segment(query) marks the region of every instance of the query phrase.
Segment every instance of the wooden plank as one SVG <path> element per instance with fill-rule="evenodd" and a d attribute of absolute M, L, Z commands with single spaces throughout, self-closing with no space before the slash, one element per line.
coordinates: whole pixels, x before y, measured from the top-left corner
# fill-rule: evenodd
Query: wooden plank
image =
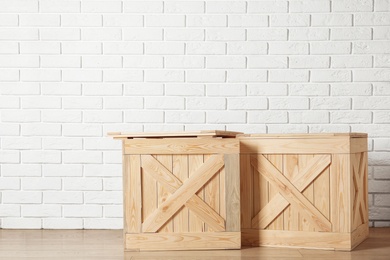
<path fill-rule="evenodd" d="M 358 153 L 365 152 L 369 149 L 368 148 L 367 138 L 351 138 L 350 143 L 350 153 Z"/>
<path fill-rule="evenodd" d="M 314 204 L 317 209 L 328 219 L 330 220 L 330 202 L 331 198 L 330 193 L 330 169 L 326 168 L 317 178 L 314 182 Z"/>
<path fill-rule="evenodd" d="M 226 220 L 226 196 L 225 198 L 226 190 L 226 177 L 225 166 L 224 168 L 223 166 L 219 172 L 219 204 L 220 202 L 219 215 L 220 215 L 222 219 Z"/>
<path fill-rule="evenodd" d="M 300 134 L 296 133 L 292 134 L 239 134 L 238 133 L 237 138 L 241 139 L 250 138 L 260 138 L 262 139 L 267 138 L 271 138 L 275 139 L 276 138 L 281 139 L 285 138 L 292 139 L 308 139 L 329 138 L 333 139 L 338 138 L 367 138 L 367 133 L 356 133 L 352 132 L 350 133 L 304 133 Z"/>
<path fill-rule="evenodd" d="M 169 138 L 192 137 L 234 137 L 238 134 L 243 134 L 240 132 L 229 131 L 213 130 L 203 130 L 199 131 L 195 131 L 175 132 L 135 132 L 131 133 L 111 132 L 107 133 L 107 135 L 115 139 L 118 138 Z"/>
<path fill-rule="evenodd" d="M 240 232 L 240 187 L 239 158 L 239 154 L 228 154 L 224 156 L 226 177 L 225 181 L 226 185 L 226 232 Z"/>
<path fill-rule="evenodd" d="M 367 152 L 363 152 L 362 159 L 364 161 L 363 168 L 364 169 L 363 176 L 363 185 L 364 203 L 364 215 L 365 223 L 368 223 L 369 218 L 368 199 L 368 154 Z"/>
<path fill-rule="evenodd" d="M 150 175 L 156 173 L 152 170 L 147 171 L 147 162 L 144 157 L 141 157 L 142 177 L 142 222 L 144 222 L 157 208 L 158 193 L 157 192 L 157 183 L 155 179 Z"/>
<path fill-rule="evenodd" d="M 163 165 L 153 157 L 149 155 L 141 155 L 144 165 L 144 167 L 149 174 L 158 181 L 158 183 L 163 185 L 166 189 L 172 193 L 175 193 L 183 184 L 180 180 Z M 199 219 L 206 222 L 216 231 L 220 231 L 225 230 L 225 222 L 223 218 L 204 201 L 197 195 L 193 195 L 185 204 Z"/>
<path fill-rule="evenodd" d="M 269 230 L 263 230 L 245 229 L 241 231 L 242 233 L 242 241 L 244 245 L 260 246 L 283 247 L 300 248 L 317 249 L 340 250 L 351 250 L 351 233 L 316 232 L 302 231 L 291 231 Z"/>
<path fill-rule="evenodd" d="M 266 157 L 270 163 L 272 163 L 275 168 L 279 170 L 279 172 L 283 172 L 283 156 L 281 155 L 270 154 L 266 156 Z M 267 229 L 274 230 L 283 230 L 284 228 L 284 221 L 282 212 L 279 213 L 274 219 L 271 224 L 268 225 Z M 276 188 L 272 183 L 270 183 L 268 191 L 268 203 L 277 195 L 279 194 L 279 190 L 277 186 Z"/>
<path fill-rule="evenodd" d="M 165 188 L 165 185 L 162 184 L 158 182 L 157 184 L 158 192 L 158 207 L 162 205 L 167 199 L 171 194 L 170 190 Z M 171 172 L 172 172 L 172 155 L 156 155 L 156 159 L 167 169 Z M 173 215 L 172 218 L 159 229 L 159 232 L 166 232 L 168 233 L 173 232 Z"/>
<path fill-rule="evenodd" d="M 330 170 L 330 179 L 331 207 L 331 215 L 332 231 L 342 233 L 347 232 L 351 232 L 351 215 L 352 207 L 350 195 L 351 193 L 351 181 L 350 156 L 349 154 L 332 154 L 332 162 Z"/>
<path fill-rule="evenodd" d="M 260 173 L 264 175 L 270 183 L 279 187 L 279 191 L 284 198 L 289 201 L 291 205 L 298 208 L 302 214 L 316 226 L 323 231 L 329 231 L 331 227 L 331 223 L 299 192 L 285 177 L 282 173 L 275 168 L 264 156 L 261 155 L 257 157 L 251 156 L 251 162 L 254 167 L 257 168 Z"/>
<path fill-rule="evenodd" d="M 291 155 L 284 155 L 284 160 L 283 167 L 284 165 L 283 173 L 286 177 L 288 179 L 298 188 L 298 190 L 302 191 L 300 188 L 304 186 L 303 184 L 299 184 L 293 181 L 298 179 L 300 175 L 304 175 L 306 173 L 299 173 L 298 166 L 298 155 L 293 154 Z M 299 228 L 299 211 L 289 205 L 283 212 L 284 220 L 284 230 L 297 231 Z M 278 204 L 279 208 L 275 209 L 277 213 L 283 210 L 282 206 L 288 201 L 284 203 L 271 202 L 270 204 Z"/>
<path fill-rule="evenodd" d="M 163 203 L 161 204 L 159 208 L 148 217 L 143 224 L 142 229 L 145 232 L 155 232 L 170 218 L 182 207 L 184 203 L 188 201 L 198 190 L 204 186 L 207 181 L 209 181 L 224 164 L 223 160 L 222 155 L 213 155 L 200 167 L 198 169 L 178 190 Z"/>
<path fill-rule="evenodd" d="M 204 232 L 205 225 L 203 221 L 193 212 L 189 211 L 189 231 L 192 232 Z M 189 165 L 189 176 L 192 176 L 196 171 L 203 163 L 203 155 L 188 155 Z M 201 189 L 196 193 L 199 198 L 203 200 L 204 198 L 204 189 Z"/>
<path fill-rule="evenodd" d="M 173 155 L 173 170 L 172 168 L 173 173 L 182 183 L 186 181 L 188 178 L 188 156 L 186 155 Z M 189 224 L 188 220 L 189 216 L 189 212 L 188 208 L 184 207 L 175 215 L 174 220 L 174 232 L 177 233 L 189 232 Z"/>
<path fill-rule="evenodd" d="M 357 246 L 366 239 L 368 238 L 369 234 L 369 228 L 368 223 L 369 222 L 365 223 L 356 228 L 352 233 L 351 238 L 351 246 L 350 250 L 354 249 Z"/>
<path fill-rule="evenodd" d="M 241 228 L 251 228 L 252 224 L 251 225 L 253 203 L 253 199 L 259 200 L 259 196 L 254 197 L 253 192 L 253 183 L 254 185 L 253 178 L 252 167 L 250 163 L 250 155 L 240 155 L 240 187 L 241 193 L 240 197 L 241 201 L 240 205 L 241 209 Z M 255 189 L 258 190 L 260 189 Z"/>
<path fill-rule="evenodd" d="M 206 184 L 204 188 L 205 194 L 205 200 L 204 200 L 211 208 L 215 210 L 215 212 L 219 212 L 219 206 L 220 200 L 219 202 L 220 197 L 219 182 L 219 172 L 213 177 L 212 177 L 210 181 Z M 205 224 L 205 231 L 208 232 L 212 232 L 214 231 L 206 222 Z M 206 155 L 205 154 L 204 158 L 205 162 L 211 155 Z"/>
<path fill-rule="evenodd" d="M 241 236 L 240 232 L 223 232 L 221 233 L 168 233 L 146 234 L 129 234 L 125 236 L 127 250 L 153 251 L 156 250 L 172 250 L 217 249 L 241 249 Z"/>
<path fill-rule="evenodd" d="M 217 153 L 228 154 L 235 154 L 239 153 L 239 143 L 237 139 L 230 138 L 220 139 L 179 138 L 172 138 L 170 139 L 129 139 L 125 140 L 125 153 L 128 154 L 213 154 Z"/>
<path fill-rule="evenodd" d="M 300 218 L 299 223 L 300 225 L 299 230 L 304 231 L 313 231 L 315 230 L 315 226 L 311 225 L 311 221 L 300 215 L 299 218 Z M 314 188 L 313 183 L 310 183 L 305 190 L 301 192 L 306 198 L 310 203 L 314 204 Z M 304 168 L 313 157 L 313 155 L 299 155 L 298 158 L 298 168 L 300 169 Z"/>
<path fill-rule="evenodd" d="M 337 138 L 331 139 L 327 138 L 319 139 L 263 139 L 250 138 L 246 139 L 240 139 L 240 153 L 244 154 L 248 153 L 269 154 L 318 154 L 327 153 L 325 154 L 334 153 L 349 153 L 350 147 L 348 138 Z"/>

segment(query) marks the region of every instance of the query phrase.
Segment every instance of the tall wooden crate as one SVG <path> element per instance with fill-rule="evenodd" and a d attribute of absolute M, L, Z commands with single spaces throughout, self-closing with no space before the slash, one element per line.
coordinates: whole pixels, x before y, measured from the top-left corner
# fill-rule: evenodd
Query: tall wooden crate
<path fill-rule="evenodd" d="M 241 199 L 241 212 L 242 244 L 254 246 L 270 246 L 329 249 L 336 250 L 351 250 L 368 237 L 367 150 L 367 135 L 359 133 L 344 134 L 265 135 L 240 135 Z"/>
<path fill-rule="evenodd" d="M 125 250 L 186 250 L 209 249 L 239 249 L 241 245 L 240 220 L 239 151 L 239 142 L 235 137 L 237 132 L 217 131 L 201 131 L 199 132 L 162 133 L 109 133 L 113 138 L 123 139 L 123 179 L 124 201 L 124 228 Z"/>

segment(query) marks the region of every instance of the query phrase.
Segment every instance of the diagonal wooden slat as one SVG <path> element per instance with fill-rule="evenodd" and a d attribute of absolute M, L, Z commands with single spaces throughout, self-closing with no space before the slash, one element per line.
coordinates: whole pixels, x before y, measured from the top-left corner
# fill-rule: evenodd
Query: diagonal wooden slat
<path fill-rule="evenodd" d="M 301 213 L 303 214 L 305 218 L 322 231 L 331 231 L 331 224 L 328 219 L 322 215 L 322 213 L 318 211 L 304 195 L 292 185 L 288 179 L 267 160 L 264 156 L 260 155 L 260 156 L 251 158 L 252 165 L 267 179 L 270 183 L 279 188 L 280 193 L 289 203 L 295 207 L 299 208 Z"/>
<path fill-rule="evenodd" d="M 314 181 L 321 172 L 323 172 L 326 167 L 328 167 L 331 162 L 330 155 L 319 155 L 310 160 L 305 167 L 290 180 L 293 185 L 301 192 L 306 189 L 307 186 Z M 252 227 L 257 228 L 264 229 L 286 208 L 290 203 L 279 193 L 273 197 L 273 198 L 252 220 Z"/>
<path fill-rule="evenodd" d="M 148 172 L 158 180 L 162 180 L 161 184 L 165 185 L 174 192 L 166 201 L 161 204 L 159 208 L 152 213 L 144 222 L 142 226 L 143 232 L 155 232 L 163 225 L 184 205 L 188 206 L 195 213 L 206 222 L 215 230 L 223 230 L 225 224 L 223 219 L 211 208 L 202 200 L 194 194 L 208 182 L 224 165 L 223 155 L 212 155 L 203 165 L 199 167 L 191 177 L 183 184 L 169 171 L 165 167 L 161 165 L 157 168 L 153 158 L 148 157 L 148 155 L 145 155 L 143 163 L 144 168 L 152 162 L 157 172 L 152 171 Z M 161 171 L 163 171 L 170 176 L 167 178 L 161 178 Z"/>

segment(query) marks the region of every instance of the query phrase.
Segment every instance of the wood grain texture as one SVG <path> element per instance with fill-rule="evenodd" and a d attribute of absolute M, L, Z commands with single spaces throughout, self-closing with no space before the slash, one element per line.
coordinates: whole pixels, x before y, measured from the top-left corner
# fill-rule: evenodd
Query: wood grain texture
<path fill-rule="evenodd" d="M 272 154 L 268 154 L 270 155 L 265 155 L 268 160 L 279 172 L 283 172 L 283 157 L 282 155 Z M 272 230 L 283 230 L 284 226 L 284 221 L 282 212 L 279 212 L 272 221 L 266 228 Z M 268 205 L 273 198 L 279 194 L 278 187 L 274 185 L 271 183 L 269 183 L 268 192 Z"/>
<path fill-rule="evenodd" d="M 173 138 L 171 139 L 129 139 L 125 140 L 125 154 L 213 154 L 217 153 L 228 154 L 238 154 L 239 150 L 239 143 L 237 139 L 228 138 L 222 139 L 211 139 L 189 138 Z"/>
<path fill-rule="evenodd" d="M 254 185 L 252 167 L 250 163 L 250 155 L 240 155 L 240 186 L 241 194 L 240 198 L 241 202 L 241 228 L 249 228 L 252 226 L 251 222 L 253 213 L 252 212 L 254 196 L 253 193 L 253 185 L 257 191 L 257 186 Z M 259 196 L 255 197 L 258 198 Z"/>
<path fill-rule="evenodd" d="M 190 211 L 189 214 L 189 226 L 190 232 L 203 232 L 205 229 L 205 225 L 203 221 L 194 213 Z M 203 155 L 188 155 L 189 163 L 189 176 L 192 176 L 196 171 L 203 163 Z M 204 189 L 200 189 L 196 194 L 199 198 L 203 200 L 204 198 Z"/>
<path fill-rule="evenodd" d="M 229 154 L 224 156 L 226 177 L 225 181 L 226 185 L 226 232 L 240 232 L 240 189 L 239 158 L 239 154 Z"/>
<path fill-rule="evenodd" d="M 137 132 L 129 133 L 115 132 L 111 132 L 107 133 L 107 135 L 113 138 L 165 138 L 198 137 L 234 137 L 238 134 L 243 134 L 240 132 L 227 131 L 215 130 L 203 130 L 199 131 L 195 131 L 175 132 Z"/>
<path fill-rule="evenodd" d="M 220 211 L 219 207 L 220 205 L 220 188 L 219 190 L 220 184 L 220 179 L 219 172 L 217 172 L 204 187 L 204 191 L 205 197 L 204 201 L 216 212 L 219 213 Z M 205 231 L 208 232 L 212 232 L 214 231 L 212 227 L 210 227 L 206 222 L 205 224 Z M 203 160 L 207 160 L 211 155 L 205 155 Z"/>
<path fill-rule="evenodd" d="M 175 176 L 183 183 L 184 182 L 188 179 L 188 156 L 186 155 L 173 155 L 173 167 L 172 171 Z M 174 221 L 174 232 L 177 233 L 189 232 L 189 211 L 187 207 L 182 207 L 176 215 L 175 214 Z"/>
<path fill-rule="evenodd" d="M 158 182 L 157 181 L 158 197 L 158 207 L 160 207 L 168 198 L 171 194 L 170 190 L 166 188 L 165 189 L 165 185 Z M 173 165 L 172 159 L 172 155 L 156 155 L 156 160 L 158 160 L 171 174 L 172 170 L 172 163 Z M 168 233 L 173 232 L 173 217 L 168 221 L 160 228 L 159 232 L 166 232 Z M 174 176 L 173 173 L 172 176 Z"/>

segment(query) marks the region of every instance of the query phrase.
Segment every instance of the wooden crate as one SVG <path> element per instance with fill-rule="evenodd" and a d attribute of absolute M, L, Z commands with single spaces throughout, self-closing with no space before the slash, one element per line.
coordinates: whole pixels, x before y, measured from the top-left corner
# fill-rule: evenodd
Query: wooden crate
<path fill-rule="evenodd" d="M 239 249 L 241 245 L 240 220 L 239 161 L 239 142 L 235 137 L 237 132 L 217 131 L 201 131 L 199 132 L 160 133 L 109 133 L 113 138 L 123 139 L 123 172 L 124 194 L 124 226 L 125 250 L 187 250 L 210 249 Z"/>
<path fill-rule="evenodd" d="M 364 240 L 368 235 L 367 151 L 367 134 L 351 133 L 349 134 L 256 135 L 239 135 L 240 142 L 241 192 L 241 217 L 242 239 L 242 245 L 332 249 L 337 250 L 351 250 Z"/>

